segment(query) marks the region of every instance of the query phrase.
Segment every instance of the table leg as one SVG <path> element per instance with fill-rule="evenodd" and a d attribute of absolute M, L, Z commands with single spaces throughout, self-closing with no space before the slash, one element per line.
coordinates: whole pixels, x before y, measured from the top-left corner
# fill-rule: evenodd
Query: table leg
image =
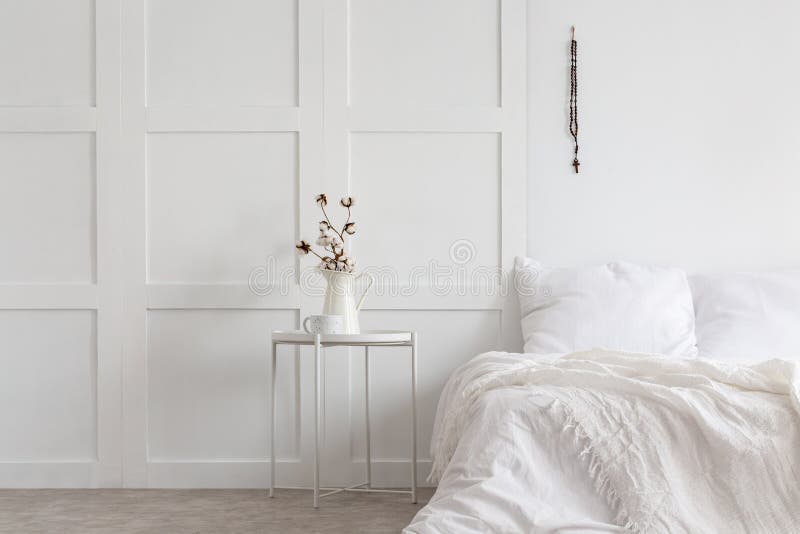
<path fill-rule="evenodd" d="M 319 507 L 320 479 L 319 481 L 319 445 L 321 422 L 320 423 L 321 401 L 320 388 L 321 382 L 321 339 L 319 334 L 317 334 L 314 341 L 315 361 L 314 416 L 315 420 L 314 441 L 315 439 L 314 458 L 314 490 L 313 505 L 315 509 Z"/>
<path fill-rule="evenodd" d="M 416 493 L 417 487 L 417 420 L 417 401 L 416 397 L 417 387 L 417 348 L 418 338 L 416 332 L 412 332 L 411 376 L 412 382 L 412 436 L 411 487 L 412 503 L 417 503 L 417 497 Z"/>
<path fill-rule="evenodd" d="M 369 346 L 365 346 L 365 411 L 366 433 L 366 476 L 367 488 L 371 488 L 371 443 L 370 420 L 370 379 L 369 356 Z"/>
<path fill-rule="evenodd" d="M 271 366 L 271 384 L 270 423 L 270 476 L 269 497 L 274 498 L 275 476 L 275 464 L 276 460 L 275 443 L 275 429 L 276 407 L 276 377 L 277 347 L 277 343 L 272 343 Z"/>

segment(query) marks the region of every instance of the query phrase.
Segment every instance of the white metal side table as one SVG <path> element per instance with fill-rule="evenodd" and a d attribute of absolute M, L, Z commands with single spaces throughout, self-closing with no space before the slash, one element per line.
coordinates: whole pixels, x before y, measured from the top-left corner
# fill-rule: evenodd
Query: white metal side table
<path fill-rule="evenodd" d="M 417 333 L 412 331 L 377 330 L 364 332 L 359 334 L 310 334 L 303 331 L 272 331 L 272 338 L 270 436 L 270 497 L 274 497 L 275 483 L 275 438 L 277 345 L 303 345 L 314 346 L 314 415 L 315 419 L 314 432 L 314 468 L 313 503 L 315 509 L 319 507 L 319 498 L 345 491 L 382 492 L 410 494 L 412 503 L 417 503 L 416 491 L 417 487 L 416 474 L 417 469 L 416 420 L 417 360 Z M 354 486 L 334 488 L 330 487 L 320 488 L 319 473 L 319 457 L 321 426 L 321 360 L 323 356 L 323 348 L 334 346 L 364 347 L 365 367 L 366 462 L 366 482 Z M 404 490 L 372 489 L 371 484 L 371 451 L 369 402 L 370 398 L 370 382 L 369 347 L 411 347 L 411 375 L 412 421 L 411 436 L 411 489 Z M 320 495 L 320 490 L 326 491 Z"/>

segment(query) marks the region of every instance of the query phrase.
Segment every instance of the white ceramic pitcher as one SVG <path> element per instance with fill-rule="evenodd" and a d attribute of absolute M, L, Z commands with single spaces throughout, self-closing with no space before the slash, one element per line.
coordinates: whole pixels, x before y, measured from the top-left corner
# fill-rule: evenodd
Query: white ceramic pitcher
<path fill-rule="evenodd" d="M 327 282 L 327 287 L 325 295 L 322 313 L 328 315 L 340 315 L 344 317 L 344 333 L 349 334 L 356 334 L 360 333 L 358 313 L 362 306 L 367 293 L 374 282 L 374 278 L 366 272 L 358 275 L 340 271 L 322 270 Z M 357 303 L 355 293 L 357 280 L 365 276 L 368 278 L 368 284 Z"/>

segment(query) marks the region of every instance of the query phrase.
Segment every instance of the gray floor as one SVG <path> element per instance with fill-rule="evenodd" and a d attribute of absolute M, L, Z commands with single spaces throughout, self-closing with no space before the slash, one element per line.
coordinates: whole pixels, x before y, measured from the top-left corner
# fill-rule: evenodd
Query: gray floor
<path fill-rule="evenodd" d="M 0 532 L 20 534 L 49 533 L 267 533 L 398 533 L 433 494 L 433 489 L 423 487 L 419 492 L 419 504 L 413 505 L 407 496 L 394 494 L 342 493 L 323 498 L 319 510 L 312 509 L 311 492 L 296 490 L 277 490 L 275 499 L 269 499 L 264 490 L 0 490 Z"/>

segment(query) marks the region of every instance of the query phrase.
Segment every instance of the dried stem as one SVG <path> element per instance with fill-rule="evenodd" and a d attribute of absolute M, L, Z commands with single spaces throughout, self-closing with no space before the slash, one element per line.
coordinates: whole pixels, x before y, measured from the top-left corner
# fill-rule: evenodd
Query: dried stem
<path fill-rule="evenodd" d="M 348 213 L 348 214 L 346 222 L 344 226 L 343 227 L 342 232 L 344 232 L 344 229 L 350 221 L 351 217 L 351 210 L 350 206 L 347 207 Z"/>
<path fill-rule="evenodd" d="M 313 249 L 309 248 L 309 252 L 310 252 L 319 258 L 319 259 L 324 261 L 324 258 L 315 252 Z"/>
<path fill-rule="evenodd" d="M 326 210 L 325 210 L 324 206 L 320 205 L 322 211 L 326 221 L 331 229 L 344 241 L 344 239 L 343 235 L 336 230 L 327 214 Z"/>

